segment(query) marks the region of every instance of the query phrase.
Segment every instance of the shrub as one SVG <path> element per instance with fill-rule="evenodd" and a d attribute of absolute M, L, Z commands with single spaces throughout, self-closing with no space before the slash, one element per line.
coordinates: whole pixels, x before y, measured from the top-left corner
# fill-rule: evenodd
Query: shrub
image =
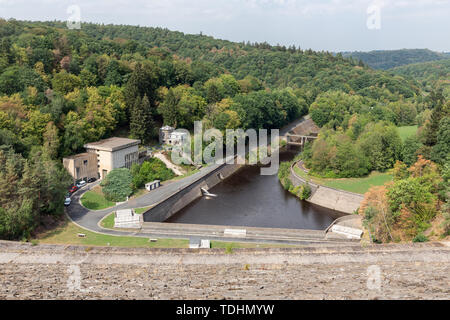
<path fill-rule="evenodd" d="M 135 189 L 138 189 L 142 187 L 147 183 L 155 180 L 159 180 L 164 181 L 172 179 L 175 175 L 172 170 L 168 169 L 164 163 L 160 159 L 156 158 L 152 158 L 141 165 L 133 165 L 131 172 L 132 172 L 132 184 Z"/>
<path fill-rule="evenodd" d="M 103 193 L 104 193 L 106 199 L 112 201 L 117 202 L 126 201 L 127 197 L 132 194 L 132 176 L 129 169 L 125 168 L 113 169 L 101 183 Z"/>
<path fill-rule="evenodd" d="M 415 243 L 422 242 L 426 242 L 430 240 L 424 235 L 425 234 L 419 233 L 420 234 L 416 235 L 412 241 Z"/>

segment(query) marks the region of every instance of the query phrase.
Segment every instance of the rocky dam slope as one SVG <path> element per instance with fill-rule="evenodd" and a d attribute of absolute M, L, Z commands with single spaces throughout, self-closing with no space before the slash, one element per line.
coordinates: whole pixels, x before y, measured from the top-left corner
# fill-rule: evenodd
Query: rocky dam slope
<path fill-rule="evenodd" d="M 25 243 L 0 241 L 0 299 L 448 299 L 450 295 L 450 244 L 446 242 L 402 245 L 372 245 L 364 247 L 360 245 L 299 247 L 274 249 L 236 249 L 231 252 L 215 249 L 137 249 L 49 245 L 33 245 Z"/>

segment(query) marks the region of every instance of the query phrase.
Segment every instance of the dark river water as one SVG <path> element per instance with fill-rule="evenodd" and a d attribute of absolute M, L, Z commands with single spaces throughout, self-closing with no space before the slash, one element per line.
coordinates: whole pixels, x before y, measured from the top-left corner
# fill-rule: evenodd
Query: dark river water
<path fill-rule="evenodd" d="M 203 197 L 195 201 L 170 218 L 165 222 L 199 224 L 259 227 L 322 230 L 329 226 L 336 217 L 340 216 L 337 212 L 314 205 L 298 199 L 284 189 L 279 182 L 277 175 L 267 176 L 260 175 L 260 167 L 249 166 L 244 168 L 209 191 L 210 193 L 217 194 L 217 198 L 209 198 Z M 295 155 L 287 152 L 279 155 L 282 161 L 288 161 Z"/>

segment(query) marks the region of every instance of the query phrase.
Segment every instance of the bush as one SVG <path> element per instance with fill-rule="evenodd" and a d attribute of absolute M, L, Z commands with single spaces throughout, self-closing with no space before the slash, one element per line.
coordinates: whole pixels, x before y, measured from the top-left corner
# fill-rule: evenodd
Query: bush
<path fill-rule="evenodd" d="M 146 161 L 141 165 L 133 165 L 131 172 L 132 174 L 132 184 L 135 189 L 139 189 L 145 185 L 145 183 L 151 182 L 155 180 L 159 180 L 164 181 L 172 179 L 175 175 L 172 170 L 168 169 L 164 163 L 160 159 L 156 158 L 151 158 L 150 160 Z"/>
<path fill-rule="evenodd" d="M 419 233 L 420 234 L 416 235 L 412 241 L 415 243 L 422 242 L 426 242 L 430 240 L 424 235 L 425 234 Z"/>
<path fill-rule="evenodd" d="M 121 168 L 112 170 L 102 182 L 101 184 L 104 195 L 107 200 L 117 202 L 126 201 L 128 196 L 132 195 L 132 176 L 129 169 L 125 168 Z"/>

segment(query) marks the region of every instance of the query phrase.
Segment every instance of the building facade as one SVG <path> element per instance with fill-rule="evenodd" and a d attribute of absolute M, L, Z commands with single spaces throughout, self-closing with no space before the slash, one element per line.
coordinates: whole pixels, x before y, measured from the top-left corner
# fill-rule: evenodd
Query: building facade
<path fill-rule="evenodd" d="M 108 173 L 114 169 L 119 168 L 126 168 L 131 169 L 131 166 L 139 162 L 139 148 L 140 140 L 113 137 L 113 138 L 106 139 L 84 145 L 88 153 L 95 154 L 97 159 L 98 178 L 104 179 Z"/>
<path fill-rule="evenodd" d="M 159 140 L 160 144 L 169 144 L 170 136 L 175 129 L 173 127 L 169 126 L 163 126 L 165 127 L 161 127 L 159 131 Z"/>
<path fill-rule="evenodd" d="M 96 155 L 92 153 L 83 153 L 72 156 L 63 159 L 63 165 L 72 176 L 75 182 L 81 180 L 86 181 L 91 178 L 98 178 L 98 174 L 97 159 Z"/>
<path fill-rule="evenodd" d="M 63 159 L 63 165 L 73 177 L 75 181 L 82 180 L 86 181 L 91 178 L 101 179 L 105 178 L 108 173 L 114 169 L 119 168 L 127 168 L 131 169 L 132 165 L 145 159 L 145 155 L 140 158 L 139 148 L 140 140 L 113 137 L 84 145 L 87 151 L 86 153 L 79 154 L 72 156 Z"/>

